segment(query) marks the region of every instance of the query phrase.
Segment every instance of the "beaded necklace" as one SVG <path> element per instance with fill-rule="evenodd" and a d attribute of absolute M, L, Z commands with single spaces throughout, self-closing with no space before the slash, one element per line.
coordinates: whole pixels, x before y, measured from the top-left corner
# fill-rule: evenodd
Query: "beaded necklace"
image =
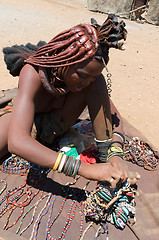
<path fill-rule="evenodd" d="M 31 240 L 38 238 L 37 237 L 37 233 L 39 226 L 40 223 L 43 216 L 46 215 L 50 206 L 50 201 L 53 194 L 51 193 L 49 193 L 47 200 L 44 206 L 40 212 L 34 224 L 32 232 L 30 239 Z M 46 210 L 43 214 L 43 212 L 46 208 Z"/>
<path fill-rule="evenodd" d="M 50 217 L 52 213 L 52 209 L 53 210 L 51 207 L 50 211 L 49 220 L 48 218 L 46 229 L 46 234 L 45 239 L 51 238 L 50 230 L 55 221 L 56 221 L 62 212 L 64 205 L 66 201 L 66 198 L 63 199 L 63 200 L 59 211 L 53 220 L 50 222 Z"/>
<path fill-rule="evenodd" d="M 10 204 L 6 203 L 5 203 L 4 207 L 1 209 L 0 213 L 0 217 L 1 217 L 8 211 L 13 207 L 8 205 Z M 12 202 L 15 201 L 20 198 L 20 197 L 24 195 L 23 190 L 23 189 L 19 191 L 19 193 L 9 200 Z"/>
<path fill-rule="evenodd" d="M 22 185 L 15 187 L 14 188 L 7 191 L 7 192 L 0 201 L 0 206 L 6 199 L 6 202 L 2 209 L 0 211 L 0 217 L 1 217 L 8 211 L 10 211 L 6 219 L 3 229 L 7 229 L 6 230 L 14 226 L 22 216 L 24 213 L 24 207 L 28 206 L 30 203 L 35 197 L 39 192 L 39 190 L 37 190 L 34 194 L 31 189 L 32 188 L 30 185 L 26 190 L 24 189 L 26 185 L 26 180 L 25 183 Z M 16 208 L 20 208 L 20 214 L 17 218 L 12 224 L 8 226 L 9 220 L 13 212 Z M 25 199 L 23 201 L 19 202 L 18 201 L 23 195 L 27 195 Z"/>
<path fill-rule="evenodd" d="M 33 222 L 34 220 L 35 213 L 39 204 L 47 195 L 44 195 L 43 197 L 43 190 L 37 202 L 26 211 L 28 212 L 25 212 L 21 218 L 21 219 L 20 223 L 16 232 L 16 234 L 18 234 L 22 225 L 23 221 L 23 220 L 32 209 L 34 209 L 31 220 L 30 221 L 26 227 L 20 232 L 20 235 L 22 235 L 22 233 L 28 229 Z"/>
<path fill-rule="evenodd" d="M 30 187 L 29 186 L 24 194 L 27 194 L 27 196 L 24 200 L 19 203 L 13 202 L 15 203 L 10 204 L 12 205 L 12 208 L 7 218 L 5 226 L 3 228 L 7 230 L 8 229 L 12 227 L 16 224 L 23 214 L 24 212 L 24 207 L 28 206 L 30 203 L 39 192 L 39 190 L 36 191 L 33 195 L 32 197 L 31 194 L 33 194 L 29 191 L 28 191 Z M 10 217 L 12 213 L 17 207 L 21 209 L 20 215 L 17 218 L 10 226 L 7 226 L 7 225 L 9 221 L 9 217 Z"/>
<path fill-rule="evenodd" d="M 9 219 L 12 213 L 15 209 L 17 207 L 13 206 L 15 207 L 11 207 L 11 209 L 8 216 L 7 216 L 5 224 L 3 227 L 3 229 L 6 229 L 7 230 L 16 224 L 20 217 L 23 213 L 24 212 L 24 208 L 25 207 L 21 208 L 20 216 L 18 216 L 18 218 L 14 221 L 16 222 L 14 222 L 9 226 L 8 227 Z"/>
<path fill-rule="evenodd" d="M 25 183 L 22 185 L 15 187 L 12 189 L 8 190 L 6 194 L 4 195 L 0 201 L 0 205 L 7 199 L 14 194 L 19 191 L 20 191 L 17 195 L 13 197 L 11 201 L 12 201 L 16 199 L 20 197 L 18 196 L 23 193 L 23 188 L 24 188 L 26 184 L 26 180 Z M 6 211 L 7 208 L 9 204 L 7 203 L 6 203 L 0 212 L 0 217 L 2 216 L 4 211 Z"/>
<path fill-rule="evenodd" d="M 45 239 L 47 239 L 47 236 L 49 232 L 48 233 L 48 228 L 50 223 L 53 210 L 54 203 L 56 199 L 56 197 L 55 195 L 51 205 L 49 215 L 46 226 L 46 230 Z"/>
<path fill-rule="evenodd" d="M 3 162 L 1 168 L 2 171 L 7 173 L 16 174 L 21 176 L 25 175 L 30 167 L 30 163 L 26 160 L 25 160 L 22 158 L 13 154 L 12 153 L 11 157 L 10 157 Z"/>
<path fill-rule="evenodd" d="M 51 227 L 55 221 L 51 222 L 51 224 L 48 224 L 46 231 L 47 236 L 47 237 L 49 237 L 44 239 L 55 240 L 59 240 L 63 238 L 65 239 L 65 236 L 68 230 L 71 225 L 71 223 L 74 218 L 77 206 L 77 201 L 75 200 L 73 200 L 70 206 L 68 211 L 67 218 L 66 222 L 60 237 L 56 238 L 51 237 L 50 231 Z M 59 216 L 61 214 L 60 210 L 57 216 Z M 72 215 L 71 217 L 71 213 L 72 211 Z"/>
<path fill-rule="evenodd" d="M 131 140 L 126 142 L 125 145 L 125 156 L 126 160 L 130 161 L 140 166 L 145 168 L 147 170 L 157 170 L 158 164 L 158 160 L 156 159 L 154 154 L 150 147 L 142 141 L 140 141 L 138 137 L 134 137 L 132 138 L 126 135 L 126 136 L 130 138 Z"/>
<path fill-rule="evenodd" d="M 81 221 L 80 226 L 80 232 L 79 239 L 81 239 L 82 234 L 83 230 L 84 216 L 83 212 L 82 211 L 82 202 L 80 202 L 78 208 L 79 208 L 79 212 L 81 220 L 80 223 Z"/>
<path fill-rule="evenodd" d="M 81 221 L 80 222 L 80 232 L 79 239 L 81 239 L 82 233 L 83 231 L 84 215 L 82 211 L 82 202 L 85 196 L 85 193 L 83 189 L 83 193 L 82 195 L 82 190 L 74 190 L 73 188 L 67 187 L 76 183 L 79 178 L 78 176 L 73 183 L 67 183 L 63 188 L 63 192 L 65 196 L 63 200 L 59 211 L 53 220 L 51 222 L 51 217 L 53 209 L 53 206 L 50 210 L 50 212 L 49 217 L 47 222 L 45 239 L 54 240 L 56 240 L 65 239 L 66 235 L 67 232 L 70 227 L 73 220 L 75 216 L 76 211 L 78 202 L 77 199 L 79 200 L 80 198 L 80 202 L 78 206 Z M 55 222 L 61 214 L 65 204 L 68 197 L 73 197 L 73 199 L 74 199 L 70 205 L 67 216 L 67 219 L 65 225 L 61 234 L 59 237 L 55 238 L 52 237 L 50 232 L 51 228 Z M 86 188 L 88 184 L 85 185 L 84 189 Z M 54 204 L 53 202 L 52 205 Z"/>
<path fill-rule="evenodd" d="M 20 187 L 15 187 L 12 189 L 8 190 L 6 194 L 4 196 L 0 201 L 0 205 L 5 201 L 7 197 L 10 193 L 15 191 L 15 190 L 19 188 Z M 6 207 L 9 206 L 5 204 L 4 208 L 6 205 Z M 2 213 L 2 211 L 1 209 L 0 214 Z M 1 215 L 0 216 L 1 218 Z"/>

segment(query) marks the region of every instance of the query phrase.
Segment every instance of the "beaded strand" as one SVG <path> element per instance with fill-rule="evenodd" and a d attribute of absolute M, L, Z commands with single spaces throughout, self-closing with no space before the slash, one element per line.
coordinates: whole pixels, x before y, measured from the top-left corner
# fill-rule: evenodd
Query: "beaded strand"
<path fill-rule="evenodd" d="M 12 214 L 13 210 L 15 210 L 16 207 L 21 208 L 21 212 L 19 216 L 18 217 L 15 222 L 14 222 L 9 226 L 6 227 L 6 224 L 5 226 L 6 230 L 12 227 L 16 224 L 23 214 L 24 212 L 24 207 L 28 206 L 30 203 L 35 197 L 39 192 L 39 190 L 38 190 L 34 193 L 32 197 L 31 198 L 29 191 L 28 193 L 28 189 L 31 187 L 29 187 L 24 194 L 27 194 L 27 196 L 22 202 L 18 203 L 16 203 L 12 204 L 13 208 L 12 207 L 12 212 L 11 212 Z M 8 222 L 9 220 L 10 215 L 8 218 Z"/>
<path fill-rule="evenodd" d="M 50 223 L 53 210 L 54 203 L 56 199 L 56 195 L 55 194 L 53 201 L 52 199 L 52 203 L 50 209 L 49 215 L 46 226 L 46 230 L 45 239 L 47 240 L 48 227 Z"/>
<path fill-rule="evenodd" d="M 16 232 L 16 234 L 18 234 L 22 225 L 23 221 L 23 220 L 29 212 L 33 209 L 34 209 L 31 220 L 30 221 L 26 227 L 20 232 L 20 235 L 22 235 L 22 233 L 28 229 L 33 222 L 34 220 L 35 213 L 40 202 L 46 197 L 48 196 L 46 195 L 43 196 L 43 191 L 42 194 L 40 196 L 38 201 L 32 206 L 26 211 L 28 212 L 25 212 L 21 218 L 21 221 Z"/>
<path fill-rule="evenodd" d="M 79 207 L 79 212 L 81 220 L 80 227 L 80 231 L 79 240 L 81 239 L 82 234 L 83 230 L 84 216 L 84 215 L 82 211 L 82 203 L 79 203 L 78 209 Z"/>
<path fill-rule="evenodd" d="M 65 236 L 68 230 L 71 225 L 71 223 L 75 215 L 76 210 L 77 206 L 77 201 L 75 200 L 73 200 L 69 208 L 67 216 L 67 220 L 64 227 L 60 237 L 56 238 L 51 237 L 50 230 L 51 226 L 53 225 L 51 224 L 49 224 L 47 228 L 47 236 L 49 240 L 59 240 L 63 238 L 65 239 Z M 71 217 L 71 213 L 72 211 L 72 215 Z"/>
<path fill-rule="evenodd" d="M 4 192 L 7 187 L 7 183 L 6 180 L 2 179 L 1 181 L 0 179 L 0 183 L 4 183 L 4 187 L 0 190 L 0 195 Z"/>
<path fill-rule="evenodd" d="M 24 189 L 23 189 L 26 184 L 26 181 L 23 185 L 15 187 L 15 188 L 8 190 L 5 196 L 1 199 L 0 204 L 1 205 L 6 199 L 7 201 L 9 197 L 19 191 L 21 191 L 9 201 L 11 201 L 11 202 L 20 198 L 21 194 L 23 194 Z M 1 218 L 3 214 L 4 215 L 6 211 L 10 210 L 10 206 L 9 208 L 7 208 L 9 204 L 7 203 L 6 203 L 0 212 L 0 216 Z"/>
<path fill-rule="evenodd" d="M 55 217 L 51 222 L 50 221 L 50 220 L 48 221 L 51 223 L 48 224 L 46 228 L 46 236 L 45 239 L 48 239 L 46 237 L 50 237 L 51 236 L 50 231 L 51 228 L 54 223 L 58 218 L 62 212 L 64 205 L 66 201 L 66 198 L 63 199 L 63 200 L 59 211 Z"/>
<path fill-rule="evenodd" d="M 37 237 L 37 233 L 39 226 L 40 223 L 43 216 L 46 215 L 50 206 L 50 200 L 53 194 L 51 193 L 49 193 L 48 198 L 44 206 L 40 212 L 34 224 L 32 232 L 30 239 L 31 240 L 36 239 Z M 46 208 L 46 210 L 43 214 L 43 212 Z"/>
<path fill-rule="evenodd" d="M 10 204 L 6 203 L 5 203 L 4 207 L 1 209 L 0 214 L 0 218 L 8 211 L 13 207 L 8 205 Z M 20 192 L 10 200 L 11 202 L 15 200 L 20 198 L 23 194 L 23 190 L 24 189 L 20 190 Z"/>
<path fill-rule="evenodd" d="M 0 201 L 0 205 L 6 200 L 8 196 L 13 194 L 20 189 L 23 189 L 26 184 L 26 180 L 24 184 L 24 185 L 14 187 L 14 188 L 7 191 L 7 192 Z"/>
<path fill-rule="evenodd" d="M 3 229 L 7 230 L 13 226 L 17 223 L 20 217 L 23 213 L 24 211 L 24 207 L 21 208 L 21 212 L 19 217 L 18 215 L 18 217 L 15 221 L 14 223 L 9 226 L 8 227 L 9 219 L 11 215 L 15 209 L 17 207 L 13 206 L 15 207 L 12 207 L 10 211 L 8 217 L 7 215 L 5 226 L 4 224 Z"/>

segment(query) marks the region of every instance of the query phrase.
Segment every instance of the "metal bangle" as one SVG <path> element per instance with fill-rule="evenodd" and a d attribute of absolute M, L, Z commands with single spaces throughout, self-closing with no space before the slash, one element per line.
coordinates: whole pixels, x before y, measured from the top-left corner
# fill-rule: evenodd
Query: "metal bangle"
<path fill-rule="evenodd" d="M 123 144 L 125 142 L 125 138 L 123 134 L 119 132 L 116 131 L 111 134 L 114 134 L 120 137 L 123 141 Z"/>
<path fill-rule="evenodd" d="M 122 153 L 116 152 L 112 152 L 108 154 L 107 159 L 107 163 L 111 157 L 116 156 L 117 156 L 123 159 L 124 154 Z"/>
<path fill-rule="evenodd" d="M 65 171 L 64 172 L 66 176 L 70 176 L 73 174 L 71 174 L 73 171 L 76 159 L 73 157 L 69 157 L 68 162 L 68 163 L 65 168 Z"/>
<path fill-rule="evenodd" d="M 81 160 L 77 160 L 77 163 L 74 170 L 73 177 L 75 178 L 78 173 L 79 168 L 81 164 Z"/>
<path fill-rule="evenodd" d="M 122 146 L 122 150 L 123 150 L 124 144 L 122 142 L 118 141 L 113 141 L 110 145 L 110 149 L 112 145 L 116 143 L 120 144 Z M 119 147 L 118 145 L 117 147 Z"/>

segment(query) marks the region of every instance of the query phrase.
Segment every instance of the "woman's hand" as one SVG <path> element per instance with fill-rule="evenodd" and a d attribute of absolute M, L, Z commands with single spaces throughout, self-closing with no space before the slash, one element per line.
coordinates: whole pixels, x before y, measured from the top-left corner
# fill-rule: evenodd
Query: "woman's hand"
<path fill-rule="evenodd" d="M 110 184 L 112 188 L 115 188 L 117 183 L 121 180 L 123 172 L 119 170 L 118 169 L 113 167 L 112 164 L 108 163 L 90 164 L 84 163 L 82 162 L 78 172 L 78 174 L 82 176 L 87 179 L 97 181 L 106 181 Z"/>
<path fill-rule="evenodd" d="M 132 185 L 136 183 L 140 178 L 140 177 L 139 173 L 135 172 L 128 172 L 127 167 L 123 160 L 119 157 L 118 156 L 114 156 L 110 158 L 108 162 L 116 169 L 118 169 L 122 174 L 120 178 L 121 181 L 124 182 L 127 180 L 129 181 L 130 185 Z"/>
<path fill-rule="evenodd" d="M 110 158 L 108 162 L 116 169 L 118 169 L 121 173 L 121 181 L 124 182 L 128 179 L 128 172 L 127 167 L 125 163 L 121 158 L 117 156 L 114 156 Z"/>

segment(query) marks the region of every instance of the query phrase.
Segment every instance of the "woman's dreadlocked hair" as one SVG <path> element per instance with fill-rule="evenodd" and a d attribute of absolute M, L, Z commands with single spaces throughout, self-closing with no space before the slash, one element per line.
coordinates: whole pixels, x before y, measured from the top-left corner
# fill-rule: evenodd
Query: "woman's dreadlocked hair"
<path fill-rule="evenodd" d="M 99 45 L 97 50 L 95 54 L 96 58 L 98 56 L 99 58 L 103 57 L 104 58 L 108 56 L 109 48 L 111 48 L 122 49 L 124 42 L 119 40 L 124 40 L 125 42 L 127 35 L 127 31 L 125 28 L 125 22 L 121 21 L 119 23 L 117 17 L 113 14 L 109 14 L 109 15 L 106 21 L 100 26 L 93 17 L 91 20 L 92 27 L 93 25 L 97 31 L 98 35 L 98 39 Z"/>
<path fill-rule="evenodd" d="M 108 51 L 110 47 L 121 49 L 123 43 L 119 43 L 120 40 L 126 40 L 127 32 L 125 28 L 125 24 L 123 21 L 119 22 L 116 16 L 112 14 L 110 14 L 105 22 L 101 26 L 97 24 L 97 23 L 93 18 L 91 22 L 92 25 L 85 24 L 81 24 L 74 27 L 61 33 L 52 39 L 49 43 L 42 47 L 32 56 L 25 62 L 33 64 L 43 67 L 55 67 L 66 66 L 81 62 L 90 58 L 94 56 L 103 57 L 108 56 Z"/>
<path fill-rule="evenodd" d="M 15 77 L 15 76 L 19 76 L 21 70 L 24 65 L 24 61 L 31 55 L 35 54 L 36 51 L 42 46 L 46 44 L 46 42 L 42 41 L 38 41 L 40 42 L 36 45 L 30 44 L 32 43 L 28 43 L 25 45 L 14 45 L 10 47 L 7 47 L 3 48 L 4 60 L 11 75 Z"/>
<path fill-rule="evenodd" d="M 109 48 L 116 48 L 121 49 L 123 44 L 118 41 L 122 40 L 126 40 L 127 32 L 125 28 L 125 24 L 123 21 L 119 22 L 117 18 L 114 14 L 109 14 L 107 19 L 101 26 L 97 23 L 95 19 L 91 19 L 91 25 L 87 24 L 80 24 L 59 34 L 53 38 L 50 42 L 39 48 L 37 46 L 36 52 L 32 50 L 30 52 L 30 56 L 28 56 L 28 50 L 23 47 L 22 51 L 27 53 L 21 54 L 23 56 L 23 61 L 19 60 L 15 52 L 13 57 L 11 59 L 11 52 L 8 48 L 4 48 L 3 51 L 5 55 L 5 61 L 10 72 L 16 76 L 15 74 L 19 73 L 20 66 L 16 63 L 19 61 L 22 67 L 26 63 L 27 63 L 46 68 L 50 68 L 67 66 L 78 63 L 84 61 L 93 57 L 100 59 L 104 58 L 108 56 Z M 10 61 L 7 61 L 10 56 L 11 60 L 15 59 L 14 63 L 19 67 L 17 73 L 13 61 L 10 63 L 10 67 L 7 63 Z M 20 46 L 15 45 L 14 48 L 19 48 Z M 27 59 L 24 59 L 25 55 Z M 10 68 L 14 68 L 14 71 Z"/>

